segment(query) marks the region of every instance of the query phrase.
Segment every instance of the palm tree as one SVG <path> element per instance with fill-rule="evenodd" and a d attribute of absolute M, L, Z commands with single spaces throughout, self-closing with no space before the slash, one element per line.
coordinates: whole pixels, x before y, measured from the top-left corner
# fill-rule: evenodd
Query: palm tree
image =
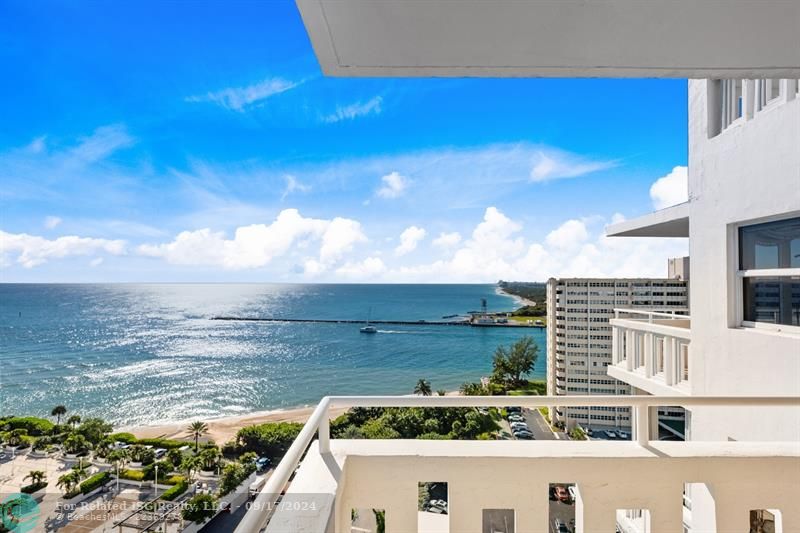
<path fill-rule="evenodd" d="M 44 471 L 40 471 L 36 470 L 37 471 L 30 471 L 29 474 L 24 477 L 23 480 L 30 479 L 31 481 L 31 485 L 37 485 L 43 482 L 46 478 L 46 474 Z"/>
<path fill-rule="evenodd" d="M 206 434 L 208 431 L 208 425 L 201 421 L 196 421 L 191 423 L 187 430 L 190 436 L 194 438 L 195 442 L 195 453 L 197 453 L 199 446 L 199 438 Z"/>
<path fill-rule="evenodd" d="M 432 389 L 429 381 L 424 379 L 419 379 L 414 389 L 414 394 L 418 395 L 427 396 L 432 396 Z"/>
<path fill-rule="evenodd" d="M 182 461 L 180 466 L 180 470 L 186 473 L 187 480 L 191 481 L 193 478 L 193 473 L 198 469 L 200 465 L 200 461 L 198 456 L 185 456 Z"/>
<path fill-rule="evenodd" d="M 439 389 L 438 391 L 437 389 L 437 395 L 440 396 L 446 396 L 447 392 L 447 391 L 443 389 Z"/>
<path fill-rule="evenodd" d="M 70 493 L 79 482 L 80 478 L 76 471 L 71 471 L 59 477 L 57 481 L 57 486 L 63 489 L 65 493 Z"/>
<path fill-rule="evenodd" d="M 51 412 L 51 416 L 53 416 L 57 417 L 57 424 L 60 425 L 60 423 L 61 417 L 67 413 L 67 408 L 63 405 L 56 405 Z"/>
<path fill-rule="evenodd" d="M 67 424 L 71 425 L 73 429 L 81 422 L 81 417 L 78 415 L 72 415 L 66 420 Z"/>

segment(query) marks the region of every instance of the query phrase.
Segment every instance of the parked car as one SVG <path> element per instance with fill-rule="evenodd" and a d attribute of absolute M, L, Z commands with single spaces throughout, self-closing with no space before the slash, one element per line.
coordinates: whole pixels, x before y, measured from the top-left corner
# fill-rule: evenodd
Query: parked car
<path fill-rule="evenodd" d="M 158 459 L 162 458 L 167 452 L 167 450 L 162 448 L 158 448 L 154 450 L 154 452 L 155 458 Z"/>
<path fill-rule="evenodd" d="M 270 465 L 271 463 L 270 459 L 266 457 L 261 457 L 257 459 L 256 458 L 255 464 L 258 471 L 261 472 L 265 471 Z"/>
<path fill-rule="evenodd" d="M 630 440 L 630 435 L 628 432 L 622 431 L 618 431 L 619 438 L 622 439 L 626 440 Z"/>
<path fill-rule="evenodd" d="M 555 521 L 555 529 L 556 533 L 571 533 L 569 528 L 568 527 L 564 522 L 557 518 Z"/>
<path fill-rule="evenodd" d="M 517 434 L 516 433 L 516 438 L 520 440 L 535 440 L 535 438 L 532 433 L 528 432 L 521 432 Z"/>
<path fill-rule="evenodd" d="M 443 500 L 434 499 L 429 501 L 428 506 L 429 510 L 436 513 L 443 514 L 447 514 L 447 501 Z"/>
<path fill-rule="evenodd" d="M 522 411 L 521 407 L 506 407 L 505 409 L 507 413 L 521 413 Z"/>
<path fill-rule="evenodd" d="M 615 431 L 611 430 L 606 430 L 606 434 L 609 439 L 616 439 L 617 437 L 617 435 Z"/>
<path fill-rule="evenodd" d="M 587 436 L 592 437 L 594 433 L 592 429 L 593 428 L 587 428 L 586 431 L 585 430 Z"/>
<path fill-rule="evenodd" d="M 568 490 L 563 486 L 556 486 L 556 496 L 559 501 L 566 503 L 570 502 L 570 496 Z"/>
<path fill-rule="evenodd" d="M 524 417 L 518 414 L 512 414 L 507 417 L 507 419 L 510 421 L 524 421 L 525 419 Z"/>
<path fill-rule="evenodd" d="M 509 424 L 512 429 L 517 428 L 528 428 L 528 426 L 526 422 L 520 421 L 515 421 Z"/>

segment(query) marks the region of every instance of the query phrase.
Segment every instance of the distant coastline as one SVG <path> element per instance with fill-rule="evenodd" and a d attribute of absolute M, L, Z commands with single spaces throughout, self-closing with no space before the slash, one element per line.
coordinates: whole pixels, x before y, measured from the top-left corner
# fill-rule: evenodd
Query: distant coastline
<path fill-rule="evenodd" d="M 498 295 L 510 297 L 514 299 L 520 307 L 527 306 L 533 306 L 537 303 L 518 295 L 507 292 L 501 287 L 497 285 L 495 291 Z"/>

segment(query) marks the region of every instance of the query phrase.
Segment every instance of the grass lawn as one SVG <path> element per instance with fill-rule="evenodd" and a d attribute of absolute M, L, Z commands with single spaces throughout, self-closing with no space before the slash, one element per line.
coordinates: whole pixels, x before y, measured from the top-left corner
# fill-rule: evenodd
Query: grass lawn
<path fill-rule="evenodd" d="M 514 390 L 508 391 L 506 395 L 515 396 L 546 395 L 547 391 L 547 387 L 546 382 L 542 380 L 543 381 L 528 381 L 524 387 Z"/>
<path fill-rule="evenodd" d="M 547 324 L 547 316 L 536 317 L 514 316 L 509 316 L 508 319 L 511 322 L 519 323 L 523 324 L 528 325 L 528 320 L 531 320 L 531 325 L 533 325 L 533 322 L 540 319 L 545 327 Z M 537 326 L 542 327 L 541 324 Z"/>

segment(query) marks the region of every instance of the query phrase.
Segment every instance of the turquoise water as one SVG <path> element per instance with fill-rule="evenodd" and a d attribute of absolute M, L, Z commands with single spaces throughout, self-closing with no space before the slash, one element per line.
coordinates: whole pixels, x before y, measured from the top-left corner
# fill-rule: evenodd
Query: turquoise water
<path fill-rule="evenodd" d="M 259 317 L 365 319 L 371 306 L 373 320 L 434 320 L 480 308 L 480 298 L 487 298 L 490 311 L 512 310 L 515 306 L 513 298 L 496 294 L 494 285 L 298 285 L 262 284 L 45 285 L 0 284 L 0 414 L 45 415 L 57 404 L 65 404 L 72 413 L 101 416 L 119 425 L 142 424 L 244 414 L 255 411 L 312 404 L 327 394 L 410 394 L 418 378 L 430 379 L 433 388 L 453 390 L 466 380 L 474 381 L 490 372 L 492 352 L 500 344 L 509 344 L 525 334 L 533 336 L 541 348 L 535 376 L 545 375 L 545 332 L 534 328 L 484 328 L 433 326 L 380 326 L 378 335 L 361 335 L 356 324 L 322 324 L 213 321 L 210 317 L 224 315 Z"/>

